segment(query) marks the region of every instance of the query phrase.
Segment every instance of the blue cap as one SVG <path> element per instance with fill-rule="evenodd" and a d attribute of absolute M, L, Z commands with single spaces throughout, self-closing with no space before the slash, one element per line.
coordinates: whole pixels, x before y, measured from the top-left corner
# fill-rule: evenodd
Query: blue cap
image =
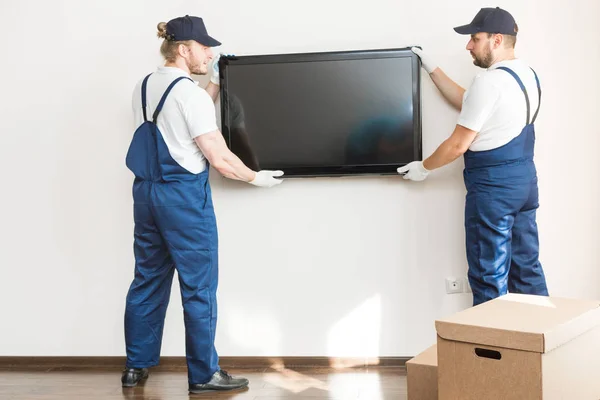
<path fill-rule="evenodd" d="M 173 19 L 167 23 L 166 30 L 168 40 L 179 41 L 194 40 L 205 46 L 214 47 L 221 45 L 220 42 L 208 35 L 207 31 L 202 18 L 193 16 L 186 15 L 185 17 L 180 17 Z"/>
<path fill-rule="evenodd" d="M 470 35 L 481 32 L 503 34 L 516 36 L 517 34 L 514 18 L 512 16 L 509 12 L 498 7 L 494 8 L 483 8 L 479 11 L 470 24 L 465 25 L 453 28 L 458 34 Z"/>

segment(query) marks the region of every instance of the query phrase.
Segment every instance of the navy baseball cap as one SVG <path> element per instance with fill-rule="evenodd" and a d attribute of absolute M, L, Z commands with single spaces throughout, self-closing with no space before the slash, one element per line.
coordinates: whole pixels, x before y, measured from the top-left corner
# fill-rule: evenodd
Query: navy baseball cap
<path fill-rule="evenodd" d="M 173 19 L 167 23 L 166 30 L 170 40 L 179 41 L 194 40 L 205 46 L 212 47 L 220 46 L 222 43 L 208 35 L 205 25 L 202 18 L 193 16 L 186 15 L 186 16 Z"/>
<path fill-rule="evenodd" d="M 494 8 L 483 8 L 479 11 L 470 24 L 465 25 L 453 28 L 457 33 L 465 35 L 470 35 L 482 32 L 517 36 L 517 32 L 515 29 L 515 21 L 513 17 L 509 12 L 498 7 Z"/>

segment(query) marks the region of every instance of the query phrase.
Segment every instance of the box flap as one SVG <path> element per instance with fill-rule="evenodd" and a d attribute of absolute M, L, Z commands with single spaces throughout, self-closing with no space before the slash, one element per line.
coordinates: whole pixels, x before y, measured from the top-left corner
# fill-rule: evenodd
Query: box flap
<path fill-rule="evenodd" d="M 437 344 L 435 344 L 413 358 L 406 362 L 406 364 L 412 364 L 432 366 L 437 366 Z"/>
<path fill-rule="evenodd" d="M 600 324 L 600 301 L 583 300 L 518 294 L 508 294 L 460 312 L 446 318 L 437 320 L 435 324 L 438 335 L 444 339 L 463 342 L 543 353 L 550 351 Z"/>

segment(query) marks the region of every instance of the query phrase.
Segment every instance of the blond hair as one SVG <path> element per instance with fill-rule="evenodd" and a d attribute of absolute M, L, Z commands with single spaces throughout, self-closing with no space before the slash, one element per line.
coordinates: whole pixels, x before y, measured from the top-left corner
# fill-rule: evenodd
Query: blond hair
<path fill-rule="evenodd" d="M 162 45 L 161 43 L 160 51 L 165 60 L 169 62 L 174 62 L 178 55 L 178 49 L 179 45 L 189 46 L 191 41 L 175 41 L 173 36 L 168 34 L 166 28 L 167 24 L 164 22 L 160 22 L 157 26 L 158 31 L 157 34 L 158 37 L 164 39 Z"/>

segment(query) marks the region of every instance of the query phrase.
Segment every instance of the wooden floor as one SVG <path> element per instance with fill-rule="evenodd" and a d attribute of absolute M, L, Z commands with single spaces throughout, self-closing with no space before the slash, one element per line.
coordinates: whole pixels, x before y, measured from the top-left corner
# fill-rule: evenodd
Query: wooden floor
<path fill-rule="evenodd" d="M 250 381 L 250 387 L 243 392 L 196 395 L 189 395 L 187 389 L 187 376 L 185 370 L 163 371 L 151 371 L 149 379 L 142 385 L 135 388 L 125 389 L 120 386 L 120 371 L 104 369 L 86 370 L 70 370 L 66 368 L 54 368 L 39 371 L 0 369 L 0 400 L 114 400 L 121 399 L 144 400 L 218 399 L 255 400 L 284 400 L 293 399 L 316 400 L 332 399 L 341 400 L 349 399 L 372 400 L 406 400 L 406 375 L 404 367 L 379 367 L 340 369 L 303 367 L 291 369 L 232 369 L 227 371 L 232 374 L 247 377 Z"/>

